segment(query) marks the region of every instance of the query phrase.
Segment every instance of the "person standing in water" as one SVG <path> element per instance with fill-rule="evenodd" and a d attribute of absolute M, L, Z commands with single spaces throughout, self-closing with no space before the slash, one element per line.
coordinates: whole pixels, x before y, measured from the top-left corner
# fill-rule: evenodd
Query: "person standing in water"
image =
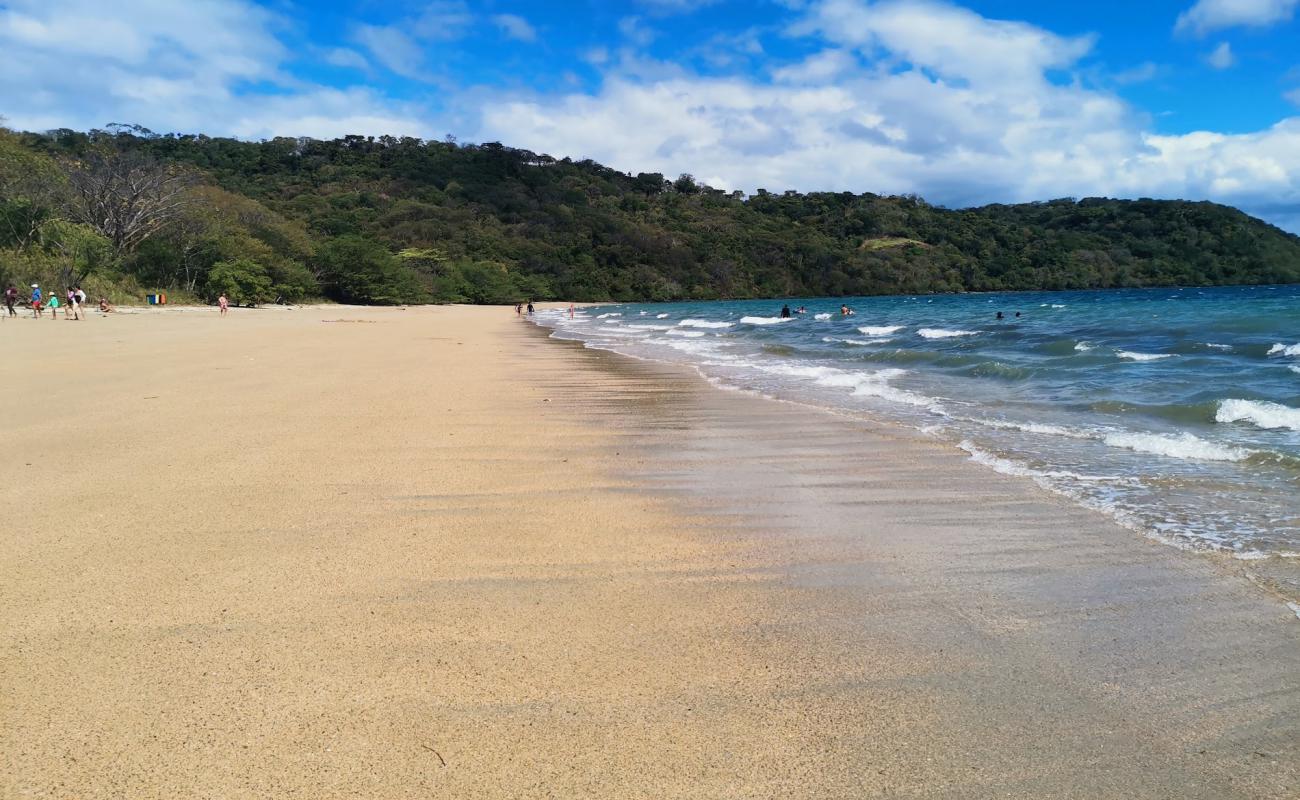
<path fill-rule="evenodd" d="M 792 315 L 790 307 L 786 303 L 781 310 L 780 315 L 781 318 L 791 318 Z"/>
<path fill-rule="evenodd" d="M 530 316 L 534 314 L 534 305 L 531 299 L 527 302 L 527 312 Z"/>

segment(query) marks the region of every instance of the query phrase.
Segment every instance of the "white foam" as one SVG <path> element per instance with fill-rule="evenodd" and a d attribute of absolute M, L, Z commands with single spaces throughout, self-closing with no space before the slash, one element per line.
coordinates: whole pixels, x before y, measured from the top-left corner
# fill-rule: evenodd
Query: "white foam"
<path fill-rule="evenodd" d="M 792 321 L 794 317 L 770 317 L 744 316 L 740 319 L 740 323 L 754 325 L 769 325 Z"/>
<path fill-rule="evenodd" d="M 1300 410 L 1276 403 L 1238 399 L 1229 399 L 1221 402 L 1216 413 L 1216 421 L 1221 423 L 1248 422 L 1260 428 L 1300 430 Z"/>
<path fill-rule="evenodd" d="M 697 338 L 708 335 L 702 331 L 677 330 L 671 329 L 667 331 L 667 335 L 680 336 L 680 337 Z"/>
<path fill-rule="evenodd" d="M 1119 482 L 1125 480 L 1116 476 L 1088 475 L 1062 470 L 1038 470 L 1020 462 L 995 455 L 981 449 L 968 440 L 963 440 L 957 446 L 967 452 L 973 461 L 989 467 L 1002 474 L 1031 478 L 1046 488 L 1058 489 L 1050 483 L 1047 479 L 1067 479 L 1092 483 Z"/>
<path fill-rule="evenodd" d="M 1289 369 L 1293 372 L 1300 374 L 1300 366 L 1290 366 Z"/>
<path fill-rule="evenodd" d="M 1275 343 L 1270 349 L 1267 354 L 1270 356 L 1276 355 L 1289 356 L 1300 356 L 1300 343 L 1290 345 L 1286 345 L 1279 343 Z"/>
<path fill-rule="evenodd" d="M 892 341 L 892 337 L 876 339 L 856 339 L 829 337 L 823 337 L 822 341 L 828 343 L 842 343 L 857 346 L 866 346 L 875 345 Z"/>
<path fill-rule="evenodd" d="M 656 314 L 656 319 L 663 319 L 668 317 L 670 315 L 667 313 Z"/>
<path fill-rule="evenodd" d="M 862 326 L 857 329 L 864 335 L 873 336 L 885 336 L 896 332 L 903 329 L 904 326 L 899 325 L 895 326 Z"/>
<path fill-rule="evenodd" d="M 727 322 L 692 319 L 686 319 L 678 323 L 679 326 L 686 327 L 702 328 L 719 329 L 732 327 L 734 323 Z"/>
<path fill-rule="evenodd" d="M 598 319 L 603 319 L 611 317 L 621 317 L 623 313 L 619 312 L 609 312 L 607 313 L 601 314 L 596 317 Z"/>
<path fill-rule="evenodd" d="M 819 321 L 823 321 L 831 319 L 832 315 L 829 313 L 819 313 L 814 315 L 814 319 Z"/>
<path fill-rule="evenodd" d="M 1186 432 L 1175 436 L 1149 433 L 1125 433 L 1111 433 L 1103 439 L 1107 445 L 1129 449 L 1137 452 L 1148 453 L 1183 459 L 1237 462 L 1249 457 L 1251 452 L 1246 449 L 1216 444 L 1202 439 Z"/>
<path fill-rule="evenodd" d="M 1001 420 L 972 418 L 968 420 L 987 427 L 1003 430 L 1014 430 L 1036 434 L 1057 436 L 1075 439 L 1091 439 L 1095 436 L 1088 432 L 1054 425 L 1030 422 L 1016 422 Z"/>
<path fill-rule="evenodd" d="M 1218 350 L 1229 351 L 1235 349 L 1230 345 L 1215 343 L 1205 343 L 1205 346 L 1209 348 Z"/>
<path fill-rule="evenodd" d="M 952 330 L 933 328 L 922 328 L 917 331 L 918 335 L 927 339 L 936 339 L 951 338 L 976 335 L 978 331 Z"/>
<path fill-rule="evenodd" d="M 640 324 L 630 324 L 626 326 L 628 329 L 654 331 L 668 331 L 672 329 L 672 325 Z"/>
<path fill-rule="evenodd" d="M 1153 354 L 1128 351 L 1117 351 L 1117 356 L 1124 359 L 1142 362 L 1154 361 L 1172 357 L 1172 354 Z"/>
<path fill-rule="evenodd" d="M 1061 309 L 1066 308 L 1066 305 L 1058 304 L 1053 304 L 1052 303 L 1051 308 L 1057 309 Z"/>
<path fill-rule="evenodd" d="M 926 408 L 935 413 L 943 413 L 935 399 L 890 386 L 888 381 L 906 374 L 906 370 L 891 368 L 870 372 L 852 371 L 832 367 L 814 366 L 772 365 L 760 367 L 764 372 L 792 377 L 810 378 L 814 384 L 827 387 L 852 389 L 853 397 L 875 397 L 903 404 Z"/>
<path fill-rule="evenodd" d="M 1081 352 L 1085 352 L 1093 349 L 1094 345 L 1086 341 L 1080 341 L 1075 344 L 1074 350 Z"/>

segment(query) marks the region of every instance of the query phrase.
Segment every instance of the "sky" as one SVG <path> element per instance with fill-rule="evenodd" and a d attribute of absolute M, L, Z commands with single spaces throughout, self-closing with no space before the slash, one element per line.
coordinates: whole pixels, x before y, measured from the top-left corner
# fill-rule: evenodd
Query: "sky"
<path fill-rule="evenodd" d="M 688 173 L 717 188 L 916 194 L 947 207 L 1090 196 L 1207 199 L 1234 205 L 1289 230 L 1300 233 L 1300 0 L 1033 0 L 517 0 L 361 0 L 311 3 L 292 0 L 0 0 L 0 118 L 13 130 L 98 129 L 112 123 L 140 124 L 155 131 L 260 138 L 279 136 L 403 135 L 474 142 L 494 141 L 559 157 L 590 158 L 627 172 Z"/>

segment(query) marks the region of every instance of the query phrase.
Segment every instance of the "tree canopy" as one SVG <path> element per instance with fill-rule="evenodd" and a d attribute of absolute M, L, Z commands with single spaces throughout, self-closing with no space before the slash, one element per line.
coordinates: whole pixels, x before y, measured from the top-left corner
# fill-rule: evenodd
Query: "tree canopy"
<path fill-rule="evenodd" d="M 0 135 L 0 271 L 30 270 L 59 263 L 62 270 L 208 295 L 217 287 L 268 285 L 251 292 L 265 299 L 322 296 L 359 303 L 442 302 L 502 303 L 524 299 L 655 300 L 1300 282 L 1300 238 L 1232 208 L 1205 202 L 1087 198 L 962 209 L 936 207 L 915 196 L 759 191 L 751 197 L 702 185 L 689 175 L 626 174 L 587 160 L 558 159 L 493 143 L 471 145 L 406 138 L 349 136 L 329 141 L 281 138 L 258 142 L 184 135 L 156 135 L 139 127 L 105 131 Z M 58 243 L 75 240 L 78 256 Z"/>

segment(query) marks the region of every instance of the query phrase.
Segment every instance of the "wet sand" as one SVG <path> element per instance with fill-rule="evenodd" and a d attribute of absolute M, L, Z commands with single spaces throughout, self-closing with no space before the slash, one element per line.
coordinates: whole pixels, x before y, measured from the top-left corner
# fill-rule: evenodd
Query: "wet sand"
<path fill-rule="evenodd" d="M 5 435 L 0 482 L 8 518 L 0 567 L 0 797 L 1293 797 L 1300 792 L 1300 626 L 1291 611 L 1225 561 L 1182 554 L 902 431 L 710 388 L 691 373 L 558 343 L 504 309 L 308 309 L 96 316 L 82 323 L 19 321 L 0 326 L 10 371 L 0 402 Z"/>

